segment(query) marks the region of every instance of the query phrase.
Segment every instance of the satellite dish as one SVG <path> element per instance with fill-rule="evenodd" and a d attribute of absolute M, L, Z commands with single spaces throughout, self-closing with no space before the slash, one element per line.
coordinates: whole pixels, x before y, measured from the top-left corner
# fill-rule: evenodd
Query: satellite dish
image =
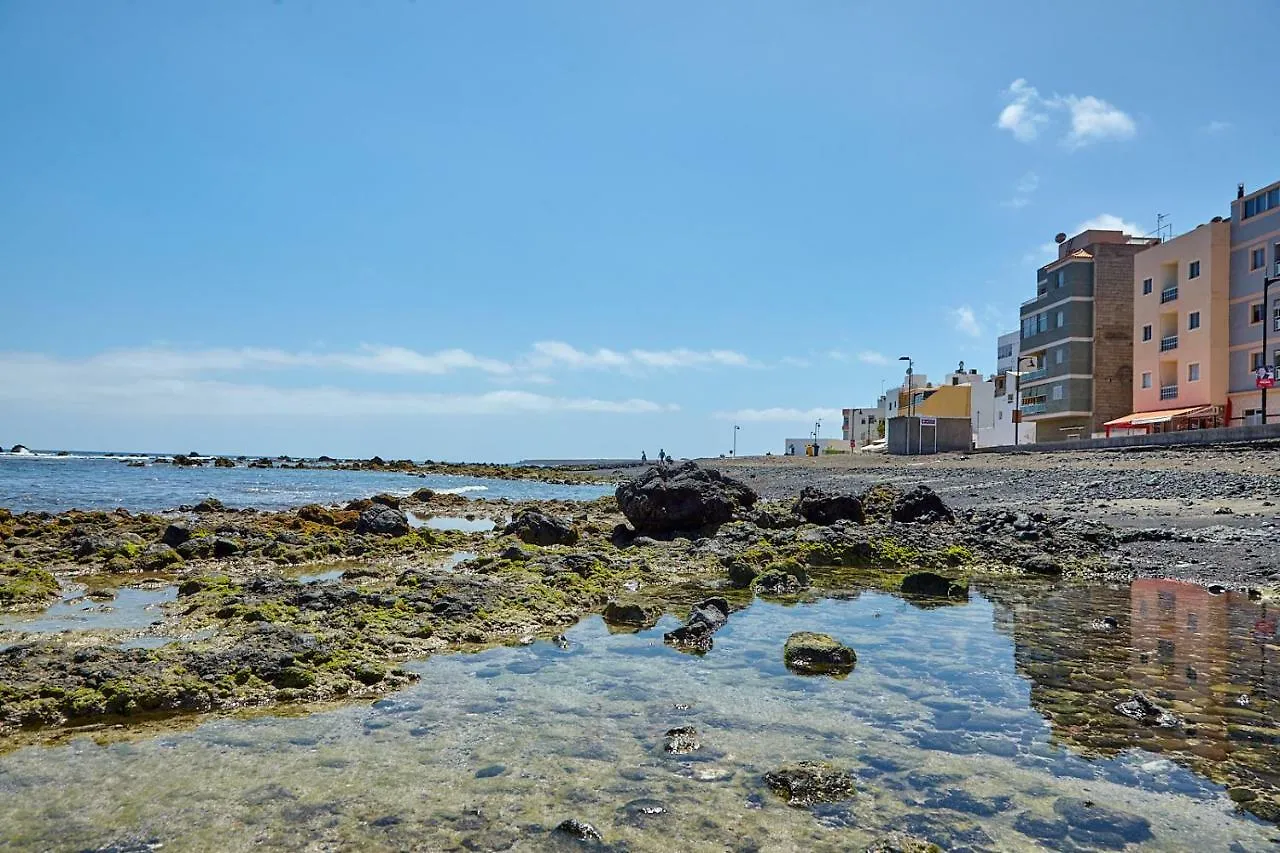
<path fill-rule="evenodd" d="M 1056 243 L 1060 244 L 1066 241 L 1067 236 L 1064 232 L 1059 232 L 1054 238 Z"/>

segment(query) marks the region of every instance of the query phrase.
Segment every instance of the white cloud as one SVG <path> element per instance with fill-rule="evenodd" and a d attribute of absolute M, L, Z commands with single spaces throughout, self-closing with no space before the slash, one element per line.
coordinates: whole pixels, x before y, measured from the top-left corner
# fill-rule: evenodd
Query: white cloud
<path fill-rule="evenodd" d="M 1039 183 L 1039 176 L 1033 172 L 1027 172 L 1018 182 L 1015 187 L 1015 196 L 1001 204 L 1017 209 L 1027 206 L 1030 202 L 1030 196 L 1037 190 Z"/>
<path fill-rule="evenodd" d="M 584 351 L 564 342 L 545 341 L 534 344 L 532 352 L 521 361 L 526 366 L 542 370 L 558 366 L 576 369 L 614 369 L 628 371 L 647 369 L 671 370 L 685 368 L 730 367 L 745 367 L 753 364 L 747 356 L 731 350 L 698 351 L 682 348 L 667 350 L 650 350 L 634 349 L 624 352 L 607 349 Z"/>
<path fill-rule="evenodd" d="M 672 411 L 678 407 L 640 399 L 609 400 L 545 395 L 512 389 L 476 394 L 376 391 L 328 386 L 284 387 L 191 378 L 180 371 L 166 375 L 151 364 L 104 359 L 60 360 L 36 354 L 0 354 L 0 400 L 24 406 L 41 406 L 55 410 L 138 417 L 193 417 L 287 416 L 336 417 L 383 415 L 466 415 L 567 412 L 622 413 L 654 413 Z"/>
<path fill-rule="evenodd" d="M 1209 122 L 1200 129 L 1205 134 L 1215 135 L 1227 132 L 1233 128 L 1233 123 L 1226 121 L 1214 120 Z"/>
<path fill-rule="evenodd" d="M 951 310 L 950 314 L 955 330 L 972 337 L 980 337 L 983 331 L 972 308 L 968 304 Z"/>
<path fill-rule="evenodd" d="M 1147 231 L 1140 225 L 1112 214 L 1104 213 L 1082 222 L 1066 233 L 1071 237 L 1088 230 L 1106 230 L 1121 231 L 1132 236 L 1141 236 Z M 1056 259 L 1058 255 L 1058 245 L 1052 242 L 1047 242 L 1040 245 L 1033 251 L 1024 256 L 1023 261 L 1040 266 Z"/>
<path fill-rule="evenodd" d="M 1130 139 L 1136 134 L 1136 124 L 1128 114 L 1107 102 L 1094 96 L 1078 97 L 1069 95 L 1060 99 L 1070 112 L 1071 129 L 1064 142 L 1071 147 L 1081 147 L 1098 141 Z"/>
<path fill-rule="evenodd" d="M 881 366 L 888 365 L 890 361 L 889 357 L 879 352 L 867 350 L 858 353 L 857 360 L 865 364 Z"/>
<path fill-rule="evenodd" d="M 803 409 L 777 407 L 764 409 L 745 409 L 729 412 L 722 412 L 715 414 L 718 419 L 746 422 L 782 422 L 789 421 L 808 424 L 821 420 L 842 419 L 842 413 L 840 409 L 819 408 Z"/>
<path fill-rule="evenodd" d="M 1004 94 L 1008 102 L 999 115 L 995 126 L 1010 131 L 1016 140 L 1026 143 L 1034 141 L 1039 135 L 1042 128 L 1049 123 L 1052 113 L 1065 111 L 1068 115 L 1069 129 L 1062 142 L 1070 148 L 1078 148 L 1101 141 L 1130 139 L 1135 135 L 1137 130 L 1136 122 L 1129 114 L 1097 96 L 1068 94 L 1045 98 L 1024 79 L 1020 78 L 1013 82 Z"/>
<path fill-rule="evenodd" d="M 1045 103 L 1035 87 L 1030 86 L 1026 79 L 1019 78 L 1012 83 L 1005 93 L 1010 100 L 999 115 L 996 126 L 1005 130 L 1009 130 L 1019 142 L 1032 142 L 1039 134 L 1040 126 L 1048 122 L 1048 116 L 1044 109 Z"/>

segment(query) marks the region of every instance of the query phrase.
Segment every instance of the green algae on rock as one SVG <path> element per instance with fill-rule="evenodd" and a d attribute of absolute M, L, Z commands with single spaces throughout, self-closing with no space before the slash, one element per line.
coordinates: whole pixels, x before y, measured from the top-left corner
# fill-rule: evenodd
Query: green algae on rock
<path fill-rule="evenodd" d="M 784 647 L 783 660 L 788 669 L 803 674 L 811 674 L 845 676 L 853 670 L 857 660 L 854 650 L 844 645 L 829 635 L 810 632 L 797 632 L 789 636 Z"/>
<path fill-rule="evenodd" d="M 47 571 L 14 561 L 0 561 L 0 610 L 14 609 L 41 605 L 55 599 L 59 592 L 59 585 L 55 577 Z"/>
<path fill-rule="evenodd" d="M 840 802 L 851 798 L 857 793 L 853 775 L 826 762 L 800 761 L 766 773 L 763 778 L 765 784 L 789 805 L 799 808 L 806 808 L 819 804 Z"/>

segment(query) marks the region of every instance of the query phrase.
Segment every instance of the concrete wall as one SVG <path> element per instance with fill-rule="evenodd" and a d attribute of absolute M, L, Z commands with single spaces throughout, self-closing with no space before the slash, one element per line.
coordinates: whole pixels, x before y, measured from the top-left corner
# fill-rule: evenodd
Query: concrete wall
<path fill-rule="evenodd" d="M 1134 303 L 1133 360 L 1133 411 L 1139 412 L 1200 405 L 1226 405 L 1228 371 L 1228 312 L 1230 223 L 1222 221 L 1202 225 L 1192 231 L 1135 256 L 1132 291 Z M 1178 336 L 1178 348 L 1161 352 L 1161 335 L 1170 331 Z M 1177 397 L 1161 399 L 1162 376 L 1177 385 Z M 1178 286 L 1177 299 L 1161 303 L 1162 288 Z M 1200 262 L 1200 276 L 1194 280 L 1187 277 L 1191 262 Z M 1200 380 L 1189 380 L 1188 365 L 1200 364 Z M 1189 317 L 1194 311 L 1200 314 L 1200 327 L 1190 330 Z M 1152 372 L 1152 387 L 1141 388 L 1141 374 Z M 1142 341 L 1142 327 L 1152 325 L 1152 340 Z M 1143 280 L 1152 279 L 1152 293 L 1143 294 Z"/>
<path fill-rule="evenodd" d="M 1201 446 L 1228 443 L 1241 443 L 1280 440 L 1280 423 L 1264 425 L 1202 430 L 1197 430 L 1093 439 L 1064 442 L 1025 444 L 1015 447 L 984 448 L 977 452 L 1037 451 L 1044 452 L 1071 450 L 1112 449 L 1143 446 Z"/>
<path fill-rule="evenodd" d="M 1093 371 L 1092 432 L 1103 432 L 1105 422 L 1133 412 L 1133 342 L 1134 302 L 1133 298 L 1134 256 L 1149 246 L 1143 244 L 1128 243 L 1093 246 L 1095 294 L 1094 298 Z"/>
<path fill-rule="evenodd" d="M 841 439 L 823 438 L 818 440 L 819 453 L 823 455 L 838 453 L 851 453 L 852 449 L 848 441 Z M 806 456 L 807 448 L 814 443 L 813 438 L 787 438 L 784 444 L 784 455 Z"/>
<path fill-rule="evenodd" d="M 919 417 L 900 417 L 889 420 L 888 429 L 888 452 L 898 455 L 927 455 L 935 452 L 966 451 L 971 449 L 973 444 L 971 419 L 967 417 L 937 418 L 937 427 L 921 426 Z"/>

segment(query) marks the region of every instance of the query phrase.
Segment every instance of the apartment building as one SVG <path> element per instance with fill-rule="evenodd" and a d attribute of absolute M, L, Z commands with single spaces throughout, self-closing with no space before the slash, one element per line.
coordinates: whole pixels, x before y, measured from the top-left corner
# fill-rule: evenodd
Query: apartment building
<path fill-rule="evenodd" d="M 1133 283 L 1134 255 L 1160 242 L 1154 238 L 1135 237 L 1119 231 L 1087 230 L 1069 239 L 1059 234 L 1057 259 L 1037 271 L 1037 295 L 1020 307 L 1019 357 L 1022 371 L 1020 411 L 1023 421 L 1036 423 L 1038 442 L 1049 442 L 1088 437 L 1104 431 L 1106 422 L 1132 412 L 1133 358 Z"/>
<path fill-rule="evenodd" d="M 1228 366 L 1231 224 L 1218 217 L 1185 234 L 1139 253 L 1134 259 L 1133 298 L 1133 413 L 1106 423 L 1106 432 L 1159 432 L 1192 428 L 1222 427 L 1228 392 Z"/>
<path fill-rule="evenodd" d="M 1280 181 L 1247 194 L 1241 184 L 1231 208 L 1230 245 L 1228 410 L 1226 416 L 1230 426 L 1262 422 L 1261 394 L 1255 383 L 1257 367 L 1280 364 L 1280 284 L 1271 287 L 1269 307 L 1264 301 L 1263 275 L 1274 274 L 1276 261 L 1280 261 Z M 1267 423 L 1280 422 L 1280 389 L 1269 394 Z M 1265 322 L 1271 324 L 1268 330 L 1268 353 L 1263 353 L 1263 331 Z"/>
<path fill-rule="evenodd" d="M 1020 333 L 1017 330 L 999 335 L 997 342 L 997 364 L 996 371 L 997 375 L 1003 375 L 1015 370 L 1019 353 Z"/>
<path fill-rule="evenodd" d="M 843 439 L 853 447 L 862 447 L 880 438 L 880 408 L 847 408 L 842 410 L 843 418 Z"/>

